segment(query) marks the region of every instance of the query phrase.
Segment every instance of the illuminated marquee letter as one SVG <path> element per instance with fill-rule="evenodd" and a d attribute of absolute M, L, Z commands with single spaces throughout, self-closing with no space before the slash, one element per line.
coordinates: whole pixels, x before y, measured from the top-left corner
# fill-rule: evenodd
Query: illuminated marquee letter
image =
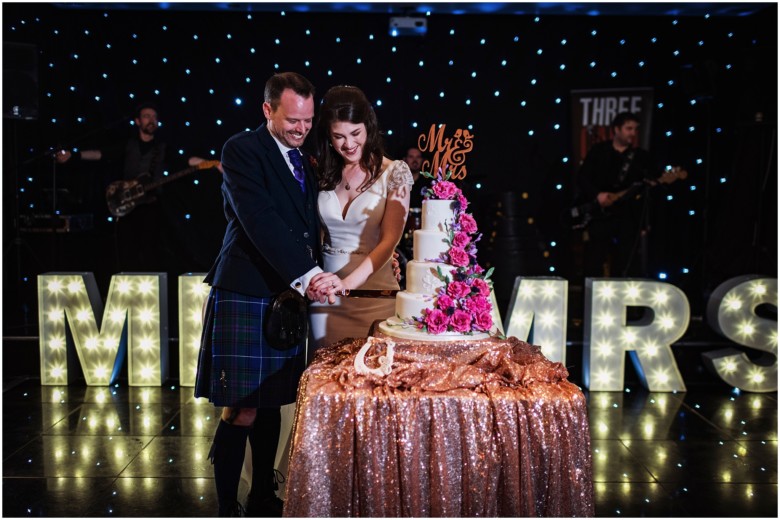
<path fill-rule="evenodd" d="M 41 364 L 41 385 L 62 385 L 72 380 L 68 370 L 68 356 L 66 322 L 70 327 L 77 355 L 88 387 L 107 385 L 115 380 L 124 359 L 125 349 L 128 355 L 128 381 L 130 386 L 162 385 L 168 374 L 167 274 L 161 273 L 125 274 L 114 275 L 111 280 L 105 310 L 92 273 L 47 273 L 38 276 L 38 291 Z"/>
<path fill-rule="evenodd" d="M 202 283 L 206 273 L 189 273 L 185 275 L 180 275 L 178 281 L 179 303 L 179 354 L 180 358 L 179 365 L 179 386 L 194 387 L 196 375 L 198 357 L 201 339 L 203 305 L 208 295 L 209 285 Z"/>
<path fill-rule="evenodd" d="M 543 354 L 552 361 L 565 363 L 566 353 L 567 299 L 568 281 L 558 277 L 539 277 L 527 278 L 517 277 L 515 283 L 507 315 L 506 336 L 514 336 L 522 340 L 541 346 Z"/>
<path fill-rule="evenodd" d="M 714 371 L 723 381 L 740 389 L 755 392 L 773 392 L 777 391 L 778 365 L 777 354 L 778 342 L 777 321 L 758 317 L 755 311 L 762 304 L 774 305 L 776 314 L 778 302 L 776 278 L 762 278 L 755 275 L 740 276 L 722 283 L 713 293 L 707 305 L 707 318 L 710 325 L 719 333 L 738 344 L 765 352 L 758 364 L 754 363 L 742 352 L 734 348 L 727 348 L 702 354 L 705 364 Z"/>
<path fill-rule="evenodd" d="M 681 290 L 670 284 L 648 280 L 609 280 L 586 278 L 584 348 L 583 357 L 585 385 L 592 391 L 623 391 L 625 352 L 629 352 L 634 365 L 643 384 L 648 390 L 663 392 L 686 390 L 671 349 L 671 344 L 684 335 L 690 321 L 690 306 L 687 298 Z M 643 321 L 635 325 L 626 325 L 626 310 L 627 306 L 648 307 L 653 311 L 652 321 L 647 324 Z"/>

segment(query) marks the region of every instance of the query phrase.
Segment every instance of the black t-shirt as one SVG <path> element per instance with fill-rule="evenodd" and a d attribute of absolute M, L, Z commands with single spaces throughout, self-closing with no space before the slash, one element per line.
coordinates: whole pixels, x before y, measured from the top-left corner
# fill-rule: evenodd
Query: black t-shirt
<path fill-rule="evenodd" d="M 585 201 L 594 200 L 599 192 L 619 192 L 644 179 L 653 179 L 659 177 L 653 166 L 651 156 L 647 151 L 640 148 L 631 148 L 619 153 L 614 147 L 611 141 L 604 141 L 594 145 L 590 150 L 579 169 L 577 183 L 579 191 L 579 198 Z"/>
<path fill-rule="evenodd" d="M 155 179 L 162 178 L 167 167 L 166 144 L 159 139 L 148 142 L 141 141 L 136 135 L 125 140 L 102 148 L 101 153 L 102 157 L 110 164 L 112 169 L 116 170 L 110 177 L 114 179 L 120 179 L 129 180 L 134 179 L 143 174 L 148 174 Z"/>

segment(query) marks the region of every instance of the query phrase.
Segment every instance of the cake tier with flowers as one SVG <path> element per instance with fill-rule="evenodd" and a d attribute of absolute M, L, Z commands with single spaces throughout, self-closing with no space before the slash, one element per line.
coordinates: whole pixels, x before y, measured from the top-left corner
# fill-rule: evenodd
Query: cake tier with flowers
<path fill-rule="evenodd" d="M 459 188 L 445 178 L 437 178 L 424 192 L 421 227 L 413 233 L 413 258 L 406 266 L 407 288 L 396 295 L 396 315 L 379 324 L 379 330 L 388 335 L 409 340 L 446 341 L 468 337 L 473 340 L 489 338 L 492 327 L 489 272 L 485 272 L 476 262 L 476 242 L 481 238 L 472 215 L 466 213 L 468 202 Z"/>

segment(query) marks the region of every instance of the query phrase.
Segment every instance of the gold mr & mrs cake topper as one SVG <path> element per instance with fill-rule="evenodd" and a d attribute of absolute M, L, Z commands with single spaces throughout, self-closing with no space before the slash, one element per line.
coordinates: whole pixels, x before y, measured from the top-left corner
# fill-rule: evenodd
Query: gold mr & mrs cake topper
<path fill-rule="evenodd" d="M 467 176 L 467 169 L 465 165 L 466 154 L 473 150 L 473 135 L 468 129 L 457 129 L 452 137 L 444 137 L 447 124 L 441 124 L 437 131 L 436 124 L 432 124 L 427 134 L 423 133 L 418 138 L 418 147 L 420 151 L 433 153 L 433 160 L 424 159 L 421 170 L 429 172 L 436 176 L 440 168 L 445 176 L 447 171 L 451 171 L 450 180 L 463 179 Z"/>

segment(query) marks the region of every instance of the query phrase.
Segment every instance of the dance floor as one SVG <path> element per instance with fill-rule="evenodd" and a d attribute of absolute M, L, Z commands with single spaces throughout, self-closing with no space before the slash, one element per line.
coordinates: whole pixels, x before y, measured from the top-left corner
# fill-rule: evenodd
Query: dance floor
<path fill-rule="evenodd" d="M 106 388 L 87 387 L 82 384 L 60 387 L 42 387 L 36 378 L 5 378 L 3 395 L 3 516 L 110 517 L 214 516 L 217 509 L 212 467 L 207 457 L 218 414 L 210 404 L 194 399 L 192 389 L 174 384 L 148 388 L 129 387 L 123 383 Z M 741 393 L 721 384 L 690 385 L 685 393 L 651 393 L 630 384 L 624 392 L 584 392 L 588 400 L 594 472 L 595 513 L 600 517 L 777 517 L 777 441 L 778 409 L 777 394 Z"/>

